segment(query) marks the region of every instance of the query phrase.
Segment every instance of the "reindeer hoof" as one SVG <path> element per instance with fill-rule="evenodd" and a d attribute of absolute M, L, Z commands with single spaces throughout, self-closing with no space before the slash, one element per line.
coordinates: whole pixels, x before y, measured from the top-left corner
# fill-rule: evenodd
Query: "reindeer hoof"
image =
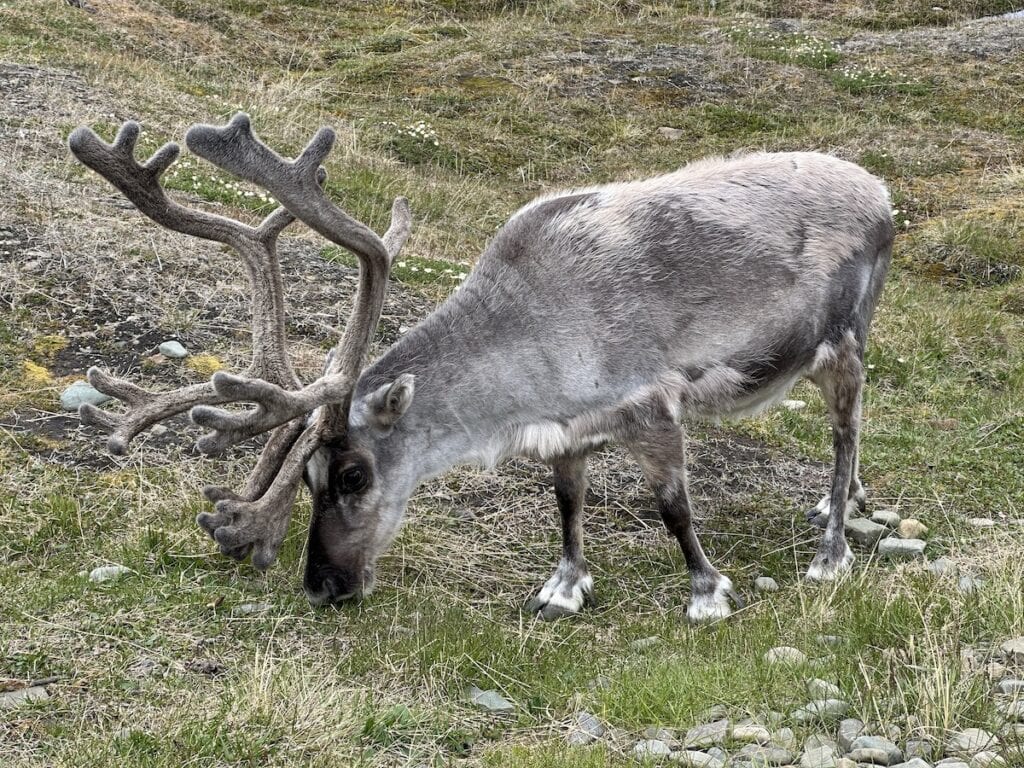
<path fill-rule="evenodd" d="M 593 582 L 585 567 L 563 561 L 542 588 L 539 594 L 527 603 L 526 610 L 537 614 L 544 620 L 552 620 L 578 613 L 592 596 Z"/>
<path fill-rule="evenodd" d="M 837 556 L 820 552 L 814 557 L 805 577 L 808 581 L 817 582 L 833 581 L 849 572 L 852 568 L 855 557 L 847 544 L 843 542 L 844 550 L 842 554 Z"/>
<path fill-rule="evenodd" d="M 734 601 L 738 608 L 742 608 L 744 603 L 742 599 L 735 591 L 729 578 L 722 576 L 713 590 L 692 595 L 686 614 L 689 622 L 695 624 L 715 622 L 726 618 L 732 614 L 732 606 L 730 599 Z"/>

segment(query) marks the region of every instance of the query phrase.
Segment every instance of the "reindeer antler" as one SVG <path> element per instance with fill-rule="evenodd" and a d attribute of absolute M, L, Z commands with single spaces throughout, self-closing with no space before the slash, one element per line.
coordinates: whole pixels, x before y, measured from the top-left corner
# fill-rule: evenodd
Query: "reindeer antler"
<path fill-rule="evenodd" d="M 327 437 L 342 434 L 347 423 L 347 405 L 382 309 L 390 263 L 411 231 L 411 212 L 403 197 L 394 202 L 391 227 L 383 240 L 328 200 L 321 189 L 327 175 L 320 166 L 334 142 L 333 130 L 322 128 L 295 162 L 284 160 L 253 136 L 247 115 L 239 114 L 225 127 L 193 126 L 186 139 L 191 150 L 222 168 L 263 186 L 284 204 L 255 226 L 180 205 L 167 197 L 158 179 L 177 157 L 179 146 L 169 142 L 141 166 L 133 157 L 140 126 L 126 121 L 110 146 L 85 127 L 76 129 L 68 139 L 74 156 L 115 185 L 144 214 L 168 229 L 230 245 L 247 265 L 252 288 L 253 359 L 246 376 L 217 373 L 210 382 L 156 395 L 93 367 L 88 377 L 96 388 L 123 401 L 129 409 L 120 417 L 87 405 L 79 408 L 82 421 L 113 431 L 107 445 L 111 452 L 123 454 L 134 435 L 163 419 L 191 408 L 193 421 L 216 430 L 196 443 L 202 452 L 215 453 L 246 438 L 274 430 L 240 495 L 216 486 L 203 491 L 215 505 L 215 512 L 199 514 L 198 521 L 220 545 L 222 552 L 241 559 L 252 550 L 254 565 L 262 570 L 273 562 L 284 536 L 306 460 Z M 360 260 L 360 280 L 350 321 L 324 376 L 303 390 L 287 357 L 284 317 L 284 296 L 276 247 L 277 235 L 297 217 L 332 241 L 354 252 Z M 259 403 L 255 410 L 237 414 L 204 406 L 245 401 Z M 316 423 L 305 425 L 305 416 L 319 406 L 327 406 Z"/>

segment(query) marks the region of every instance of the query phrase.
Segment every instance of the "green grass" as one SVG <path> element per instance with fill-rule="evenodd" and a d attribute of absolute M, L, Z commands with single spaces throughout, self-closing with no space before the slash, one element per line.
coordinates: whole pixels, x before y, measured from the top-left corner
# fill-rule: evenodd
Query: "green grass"
<path fill-rule="evenodd" d="M 73 86 L 3 118 L 19 138 L 0 167 L 0 220 L 41 239 L 0 262 L 0 678 L 24 682 L 56 675 L 49 700 L 0 714 L 0 752 L 12 766 L 194 765 L 541 766 L 633 765 L 631 747 L 647 726 L 685 730 L 721 704 L 733 718 L 790 712 L 805 701 L 804 680 L 818 676 L 838 684 L 857 716 L 939 739 L 946 728 L 997 726 L 987 669 L 962 664 L 965 649 L 984 655 L 1007 637 L 1024 634 L 1021 551 L 1024 541 L 1024 301 L 1021 209 L 1024 124 L 1018 115 L 1020 54 L 954 57 L 919 48 L 839 49 L 831 41 L 1008 11 L 1012 2 L 846 2 L 586 2 L 582 0 L 355 3 L 169 0 L 100 4 L 95 15 L 58 2 L 0 3 L 0 60 L 60 70 Z M 544 625 L 520 610 L 558 558 L 558 531 L 546 471 L 523 461 L 496 471 L 459 470 L 427 485 L 411 504 L 409 523 L 379 567 L 377 592 L 359 604 L 311 609 L 300 589 L 308 501 L 301 497 L 278 564 L 264 575 L 221 557 L 194 524 L 205 482 L 240 482 L 250 453 L 211 463 L 180 448 L 143 447 L 119 463 L 95 463 L 79 441 L 33 430 L 34 419 L 55 409 L 61 382 L 29 385 L 24 363 L 54 368 L 63 358 L 59 339 L 92 344 L 96 362 L 134 360 L 109 327 L 135 314 L 189 330 L 214 327 L 227 360 L 244 359 L 245 332 L 220 296 L 240 290 L 239 268 L 187 293 L 191 265 L 219 256 L 112 209 L 113 191 L 69 161 L 62 144 L 72 127 L 86 121 L 109 141 L 122 117 L 143 122 L 140 159 L 196 121 L 221 122 L 238 108 L 250 112 L 261 138 L 293 157 L 321 123 L 339 129 L 326 189 L 354 215 L 383 232 L 394 196 L 411 198 L 415 232 L 394 266 L 391 300 L 425 306 L 450 294 L 501 223 L 524 202 L 551 189 L 654 174 L 709 154 L 755 149 L 824 149 L 858 161 L 890 183 L 899 227 L 894 265 L 871 336 L 861 462 L 872 508 L 893 508 L 928 525 L 928 556 L 945 555 L 987 584 L 970 596 L 916 564 L 881 563 L 861 550 L 854 575 L 836 586 L 814 587 L 799 580 L 818 541 L 802 514 L 823 493 L 832 446 L 824 403 L 809 383 L 793 392 L 808 405 L 716 428 L 693 426 L 693 488 L 708 553 L 750 598 L 753 578 L 771 574 L 783 588 L 715 627 L 690 628 L 683 615 L 689 587 L 681 554 L 663 532 L 636 466 L 620 451 L 596 457 L 587 514 L 587 554 L 597 586 L 597 603 L 580 618 Z M 228 215 L 255 219 L 273 203 L 185 152 L 162 181 L 178 197 Z M 564 727 L 582 709 L 595 713 L 613 732 L 593 749 L 565 747 Z M 496 689 L 516 705 L 510 715 L 486 715 L 465 701 L 469 685 Z M 812 661 L 781 672 L 764 663 L 763 652 L 778 643 L 799 647 Z M 112 562 L 132 569 L 118 581 L 95 585 L 82 572 Z M 314 337 L 298 350 L 304 371 L 319 366 L 326 338 Z M 355 267 L 350 254 L 318 244 L 320 258 Z M 965 526 L 970 517 L 993 517 L 994 531 Z M 660 138 L 662 125 L 683 129 L 679 142 Z M 799 31 L 777 24 L 780 18 L 803 18 Z M 798 741 L 826 726 L 796 726 Z M 116 292 L 141 285 L 137 302 Z"/>

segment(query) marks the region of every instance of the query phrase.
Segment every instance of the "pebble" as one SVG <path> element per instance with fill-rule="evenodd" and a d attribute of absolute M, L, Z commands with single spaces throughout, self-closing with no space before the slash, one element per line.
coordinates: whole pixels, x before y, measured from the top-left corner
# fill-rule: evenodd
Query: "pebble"
<path fill-rule="evenodd" d="M 894 559 L 901 558 L 907 559 L 911 558 L 922 557 L 926 546 L 926 542 L 919 539 L 886 539 L 878 543 L 878 552 L 881 557 Z"/>
<path fill-rule="evenodd" d="M 804 401 L 795 399 L 788 399 L 781 401 L 780 405 L 784 408 L 791 411 L 799 411 L 804 409 L 808 404 Z"/>
<path fill-rule="evenodd" d="M 727 718 L 706 724 L 693 727 L 688 730 L 683 741 L 685 747 L 689 749 L 720 745 L 729 737 L 730 722 Z"/>
<path fill-rule="evenodd" d="M 908 761 L 891 767 L 894 768 L 930 768 L 929 764 L 920 758 L 916 757 Z"/>
<path fill-rule="evenodd" d="M 769 766 L 780 766 L 792 763 L 794 756 L 790 751 L 780 747 L 770 746 L 764 746 L 756 744 L 747 744 L 737 755 L 737 762 L 742 762 L 749 765 L 753 768 L 763 768 Z"/>
<path fill-rule="evenodd" d="M 761 593 L 770 592 L 775 592 L 779 590 L 779 585 L 772 577 L 760 577 L 754 580 L 754 586 L 755 592 Z"/>
<path fill-rule="evenodd" d="M 929 531 L 928 527 L 918 520 L 913 518 L 908 518 L 903 520 L 898 524 L 897 531 L 901 538 L 908 539 L 923 539 Z"/>
<path fill-rule="evenodd" d="M 703 752 L 689 750 L 685 750 L 672 755 L 672 760 L 677 763 L 688 768 L 721 768 L 726 764 L 723 758 Z"/>
<path fill-rule="evenodd" d="M 664 742 L 672 749 L 678 748 L 679 744 L 676 733 L 668 729 L 651 726 L 645 729 L 643 736 L 648 740 L 658 740 Z"/>
<path fill-rule="evenodd" d="M 852 518 L 846 522 L 845 526 L 846 534 L 857 543 L 866 548 L 874 547 L 882 537 L 888 535 L 889 529 L 884 526 L 865 518 Z"/>
<path fill-rule="evenodd" d="M 824 699 L 810 702 L 804 706 L 792 712 L 791 717 L 795 722 L 802 723 L 814 722 L 821 720 L 832 720 L 840 718 L 849 711 L 849 706 L 846 702 L 836 699 Z"/>
<path fill-rule="evenodd" d="M 934 575 L 938 577 L 954 574 L 958 569 L 951 561 L 944 557 L 940 557 L 928 564 L 929 571 Z"/>
<path fill-rule="evenodd" d="M 955 755 L 971 755 L 982 751 L 996 743 L 996 737 L 991 733 L 982 729 L 970 728 L 961 731 L 952 732 L 947 739 L 946 746 L 946 752 Z"/>
<path fill-rule="evenodd" d="M 231 612 L 235 615 L 248 615 L 265 612 L 269 610 L 273 607 L 272 604 L 266 603 L 243 603 L 233 607 Z"/>
<path fill-rule="evenodd" d="M 612 680 L 606 675 L 599 675 L 586 683 L 589 690 L 593 690 L 609 688 L 612 684 Z"/>
<path fill-rule="evenodd" d="M 654 646 L 660 642 L 660 638 L 656 636 L 651 636 L 647 637 L 641 638 L 635 640 L 630 643 L 631 647 L 639 650 Z"/>
<path fill-rule="evenodd" d="M 801 768 L 836 768 L 839 757 L 833 748 L 825 746 L 805 750 L 801 757 L 800 764 Z"/>
<path fill-rule="evenodd" d="M 940 760 L 936 765 L 935 768 L 971 768 L 968 764 L 958 759 L 951 759 Z"/>
<path fill-rule="evenodd" d="M 767 728 L 755 723 L 739 723 L 733 727 L 731 736 L 734 740 L 746 743 L 767 744 L 773 739 Z"/>
<path fill-rule="evenodd" d="M 796 746 L 796 738 L 793 730 L 787 727 L 783 727 L 776 731 L 772 735 L 772 744 L 788 750 L 793 750 Z"/>
<path fill-rule="evenodd" d="M 670 127 L 664 126 L 658 128 L 658 134 L 663 138 L 670 141 L 676 141 L 682 138 L 684 134 L 684 130 Z"/>
<path fill-rule="evenodd" d="M 80 405 L 85 404 L 99 405 L 109 401 L 111 397 L 100 392 L 87 382 L 83 380 L 78 380 L 69 385 L 62 393 L 60 397 L 61 408 L 66 411 L 77 411 Z"/>
<path fill-rule="evenodd" d="M 959 578 L 957 586 L 958 591 L 963 594 L 972 594 L 980 590 L 985 583 L 983 579 L 967 575 L 964 575 Z"/>
<path fill-rule="evenodd" d="M 633 747 L 633 752 L 636 757 L 643 759 L 653 757 L 666 757 L 671 754 L 671 750 L 668 745 L 659 740 L 641 740 Z"/>
<path fill-rule="evenodd" d="M 818 635 L 817 641 L 821 644 L 834 647 L 843 644 L 843 638 L 835 635 Z"/>
<path fill-rule="evenodd" d="M 89 580 L 96 583 L 117 579 L 121 576 L 127 573 L 131 573 L 131 569 L 123 565 L 110 565 L 106 566 L 100 566 L 91 570 L 88 576 Z"/>
<path fill-rule="evenodd" d="M 903 753 L 896 745 L 887 739 L 877 736 L 859 736 L 852 744 L 848 757 L 855 761 L 887 766 L 902 762 L 903 758 Z"/>
<path fill-rule="evenodd" d="M 13 691 L 4 692 L 0 692 L 0 711 L 16 707 L 22 704 L 46 700 L 50 697 L 44 686 L 28 686 L 28 687 L 17 689 Z"/>
<path fill-rule="evenodd" d="M 1024 723 L 1005 723 L 999 731 L 999 737 L 1002 742 L 1007 743 L 1024 745 Z"/>
<path fill-rule="evenodd" d="M 1018 694 L 1024 694 L 1024 680 L 1011 679 L 1007 679 L 999 682 L 996 687 L 998 693 L 1009 695 Z"/>
<path fill-rule="evenodd" d="M 1018 637 L 1006 641 L 999 647 L 1007 661 L 1020 664 L 1024 664 L 1024 637 Z"/>
<path fill-rule="evenodd" d="M 785 646 L 770 648 L 764 655 L 764 660 L 770 664 L 802 664 L 807 662 L 807 656 L 802 652 L 796 648 Z"/>
<path fill-rule="evenodd" d="M 934 748 L 930 741 L 922 739 L 908 739 L 906 743 L 905 751 L 905 756 L 911 763 L 914 758 L 927 760 L 933 758 Z"/>
<path fill-rule="evenodd" d="M 882 525 L 891 529 L 896 529 L 899 525 L 901 521 L 899 514 L 890 510 L 878 510 L 871 515 L 871 521 Z"/>
<path fill-rule="evenodd" d="M 819 679 L 811 679 L 806 681 L 806 687 L 807 693 L 810 698 L 815 700 L 830 699 L 838 699 L 841 695 L 841 691 L 839 687 L 827 681 Z"/>
<path fill-rule="evenodd" d="M 592 714 L 582 710 L 576 714 L 574 722 L 570 731 L 567 735 L 567 743 L 577 746 L 592 743 L 604 735 L 605 729 L 598 719 Z"/>
<path fill-rule="evenodd" d="M 841 721 L 838 727 L 838 744 L 846 754 L 851 751 L 854 741 L 864 733 L 864 723 L 857 719 L 848 718 Z"/>
<path fill-rule="evenodd" d="M 981 517 L 971 518 L 967 520 L 968 525 L 977 528 L 990 528 L 995 526 L 996 524 L 993 519 Z"/>
<path fill-rule="evenodd" d="M 508 701 L 495 691 L 491 690 L 482 690 L 472 685 L 468 691 L 468 696 L 471 702 L 481 708 L 493 712 L 508 712 L 514 710 L 514 705 Z"/>
<path fill-rule="evenodd" d="M 166 357 L 174 359 L 182 359 L 188 356 L 189 352 L 181 343 L 175 340 L 169 340 L 161 343 L 158 347 L 159 352 Z"/>
<path fill-rule="evenodd" d="M 1024 722 L 1024 699 L 1018 699 L 1000 703 L 997 707 L 998 710 L 1007 720 L 1019 722 Z"/>
<path fill-rule="evenodd" d="M 991 751 L 984 751 L 974 755 L 969 762 L 970 768 L 1000 768 L 1006 765 L 1005 760 L 995 752 Z"/>
<path fill-rule="evenodd" d="M 844 757 L 836 761 L 836 768 L 858 768 L 857 763 L 849 758 Z"/>

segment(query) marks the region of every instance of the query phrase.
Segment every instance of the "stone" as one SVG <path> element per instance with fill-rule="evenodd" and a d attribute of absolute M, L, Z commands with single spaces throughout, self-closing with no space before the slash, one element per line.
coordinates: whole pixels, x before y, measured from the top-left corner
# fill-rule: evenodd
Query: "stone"
<path fill-rule="evenodd" d="M 605 675 L 599 675 L 586 683 L 589 690 L 595 690 L 609 688 L 612 684 L 612 680 Z"/>
<path fill-rule="evenodd" d="M 0 711 L 14 708 L 26 703 L 32 703 L 49 699 L 49 695 L 45 687 L 40 685 L 36 685 L 5 692 L 0 692 Z"/>
<path fill-rule="evenodd" d="M 717 756 L 704 752 L 689 750 L 685 750 L 680 752 L 672 754 L 671 759 L 677 763 L 688 768 L 722 768 L 725 764 L 725 760 Z"/>
<path fill-rule="evenodd" d="M 90 581 L 97 583 L 118 579 L 123 575 L 127 573 L 131 573 L 131 569 L 122 565 L 109 565 L 107 566 L 100 566 L 95 568 L 90 571 L 88 577 Z"/>
<path fill-rule="evenodd" d="M 794 756 L 789 750 L 780 747 L 768 746 L 756 744 L 747 744 L 737 755 L 733 762 L 741 762 L 754 768 L 766 768 L 770 766 L 782 766 L 792 763 Z"/>
<path fill-rule="evenodd" d="M 971 518 L 967 520 L 968 525 L 975 528 L 990 528 L 995 526 L 996 522 L 992 518 L 977 517 L 975 518 Z"/>
<path fill-rule="evenodd" d="M 1024 699 L 1018 699 L 1001 702 L 997 705 L 997 710 L 1008 720 L 1018 722 L 1024 722 Z"/>
<path fill-rule="evenodd" d="M 912 762 L 913 758 L 919 758 L 925 760 L 929 760 L 933 758 L 934 754 L 934 746 L 930 741 L 922 739 L 908 739 L 905 746 L 904 755 L 907 760 Z"/>
<path fill-rule="evenodd" d="M 1024 746 L 1024 723 L 1006 723 L 1001 728 L 998 734 L 1001 742 L 1009 744 L 1019 744 Z"/>
<path fill-rule="evenodd" d="M 730 728 L 730 722 L 727 718 L 690 728 L 683 739 L 683 744 L 686 749 L 690 749 L 720 745 L 729 738 Z"/>
<path fill-rule="evenodd" d="M 925 541 L 918 539 L 886 539 L 880 542 L 877 550 L 880 557 L 891 559 L 909 559 L 923 556 L 926 545 Z"/>
<path fill-rule="evenodd" d="M 493 690 L 482 690 L 474 686 L 470 686 L 467 694 L 470 701 L 474 704 L 482 709 L 492 712 L 509 712 L 514 710 L 515 706 Z"/>
<path fill-rule="evenodd" d="M 804 751 L 806 751 L 823 748 L 828 748 L 837 751 L 838 746 L 834 740 L 827 736 L 822 734 L 812 734 L 806 738 L 804 745 Z"/>
<path fill-rule="evenodd" d="M 985 671 L 986 675 L 990 681 L 998 681 L 1005 677 L 1008 671 L 1005 665 L 998 661 L 991 660 L 986 664 Z"/>
<path fill-rule="evenodd" d="M 844 719 L 839 723 L 838 730 L 838 743 L 844 753 L 850 752 L 853 744 L 856 739 L 864 733 L 865 727 L 863 722 L 857 719 Z"/>
<path fill-rule="evenodd" d="M 733 740 L 746 743 L 767 744 L 772 740 L 772 736 L 768 729 L 756 723 L 738 723 L 733 727 L 731 736 Z"/>
<path fill-rule="evenodd" d="M 784 727 L 779 729 L 772 734 L 772 745 L 781 747 L 787 750 L 791 751 L 797 746 L 796 738 L 793 730 L 787 727 Z"/>
<path fill-rule="evenodd" d="M 812 701 L 791 713 L 791 718 L 797 723 L 808 723 L 818 721 L 827 721 L 839 719 L 849 711 L 849 704 L 839 699 L 825 699 Z"/>
<path fill-rule="evenodd" d="M 879 524 L 891 529 L 896 529 L 899 525 L 901 521 L 899 514 L 890 510 L 876 510 L 871 516 L 871 521 Z"/>
<path fill-rule="evenodd" d="M 784 408 L 791 411 L 799 411 L 804 409 L 808 404 L 804 401 L 795 399 L 788 399 L 781 401 L 780 405 Z"/>
<path fill-rule="evenodd" d="M 807 662 L 807 656 L 802 652 L 796 648 L 785 646 L 770 648 L 764 655 L 764 660 L 771 664 L 786 664 L 793 665 L 802 664 Z"/>
<path fill-rule="evenodd" d="M 946 754 L 957 755 L 973 755 L 995 745 L 997 741 L 995 736 L 991 733 L 982 729 L 970 728 L 961 731 L 951 732 L 947 738 L 946 745 Z"/>
<path fill-rule="evenodd" d="M 645 729 L 643 735 L 644 739 L 661 741 L 667 744 L 671 749 L 675 749 L 679 747 L 679 743 L 676 733 L 670 730 L 663 728 L 652 726 Z"/>
<path fill-rule="evenodd" d="M 592 714 L 585 711 L 576 713 L 571 729 L 566 738 L 568 744 L 575 746 L 585 745 L 595 741 L 604 735 L 605 729 L 599 720 Z"/>
<path fill-rule="evenodd" d="M 908 518 L 898 522 L 897 531 L 900 537 L 906 539 L 923 539 L 929 531 L 928 527 L 918 520 L 913 518 Z"/>
<path fill-rule="evenodd" d="M 631 647 L 635 649 L 640 650 L 648 648 L 658 644 L 661 639 L 657 636 L 649 636 L 647 637 L 641 638 L 634 640 L 630 643 Z"/>
<path fill-rule="evenodd" d="M 959 578 L 957 586 L 958 591 L 963 594 L 973 594 L 979 591 L 985 583 L 983 579 L 968 575 L 964 575 Z"/>
<path fill-rule="evenodd" d="M 1011 663 L 1024 664 L 1024 637 L 1018 637 L 1006 641 L 999 647 L 1005 659 Z"/>
<path fill-rule="evenodd" d="M 935 768 L 971 768 L 967 763 L 957 759 L 950 758 L 942 760 L 935 764 Z"/>
<path fill-rule="evenodd" d="M 837 685 L 824 680 L 815 678 L 806 681 L 806 690 L 809 697 L 814 700 L 829 699 L 838 699 L 841 695 L 841 691 Z"/>
<path fill-rule="evenodd" d="M 803 768 L 836 768 L 839 758 L 834 749 L 826 746 L 805 750 L 801 757 L 799 765 Z"/>
<path fill-rule="evenodd" d="M 944 557 L 940 557 L 928 564 L 928 568 L 931 573 L 937 577 L 941 577 L 955 574 L 958 568 L 951 561 Z"/>
<path fill-rule="evenodd" d="M 931 768 L 930 765 L 919 757 L 915 757 L 908 761 L 891 767 L 893 768 Z"/>
<path fill-rule="evenodd" d="M 100 392 L 87 382 L 82 379 L 74 382 L 65 389 L 60 396 L 60 404 L 62 409 L 66 411 L 77 411 L 80 405 L 87 404 L 97 406 L 109 401 L 111 397 Z"/>
<path fill-rule="evenodd" d="M 663 757 L 667 757 L 671 754 L 671 750 L 668 745 L 659 740 L 640 740 L 635 745 L 633 749 L 634 755 L 641 759 Z"/>
<path fill-rule="evenodd" d="M 680 129 L 664 126 L 658 128 L 658 134 L 664 139 L 671 141 L 679 141 L 684 135 L 684 131 Z"/>
<path fill-rule="evenodd" d="M 175 340 L 169 340 L 161 343 L 158 347 L 159 352 L 167 358 L 176 359 L 182 359 L 188 356 L 188 350 L 179 342 Z"/>
<path fill-rule="evenodd" d="M 843 757 L 836 761 L 836 768 L 858 768 L 857 763 L 849 758 Z"/>
<path fill-rule="evenodd" d="M 248 615 L 266 612 L 274 607 L 268 603 L 242 603 L 244 604 L 235 605 L 231 610 L 232 614 L 237 615 Z"/>
<path fill-rule="evenodd" d="M 819 635 L 816 640 L 821 644 L 835 647 L 841 645 L 843 642 L 843 638 L 835 635 Z"/>
<path fill-rule="evenodd" d="M 857 762 L 889 766 L 903 761 L 903 753 L 894 743 L 887 739 L 879 736 L 863 735 L 855 739 L 847 756 Z"/>
<path fill-rule="evenodd" d="M 888 535 L 889 529 L 884 526 L 865 518 L 853 518 L 845 522 L 845 529 L 847 536 L 863 547 L 870 548 L 876 545 L 882 537 Z"/>
<path fill-rule="evenodd" d="M 1024 680 L 1010 679 L 1000 680 L 996 687 L 996 692 L 1004 695 L 1024 694 Z"/>
<path fill-rule="evenodd" d="M 1006 761 L 994 751 L 983 751 L 970 758 L 969 764 L 970 768 L 1001 768 L 1006 765 Z"/>
<path fill-rule="evenodd" d="M 779 585 L 772 577 L 760 577 L 755 579 L 754 586 L 755 592 L 762 593 L 771 592 L 775 592 L 779 590 Z"/>

